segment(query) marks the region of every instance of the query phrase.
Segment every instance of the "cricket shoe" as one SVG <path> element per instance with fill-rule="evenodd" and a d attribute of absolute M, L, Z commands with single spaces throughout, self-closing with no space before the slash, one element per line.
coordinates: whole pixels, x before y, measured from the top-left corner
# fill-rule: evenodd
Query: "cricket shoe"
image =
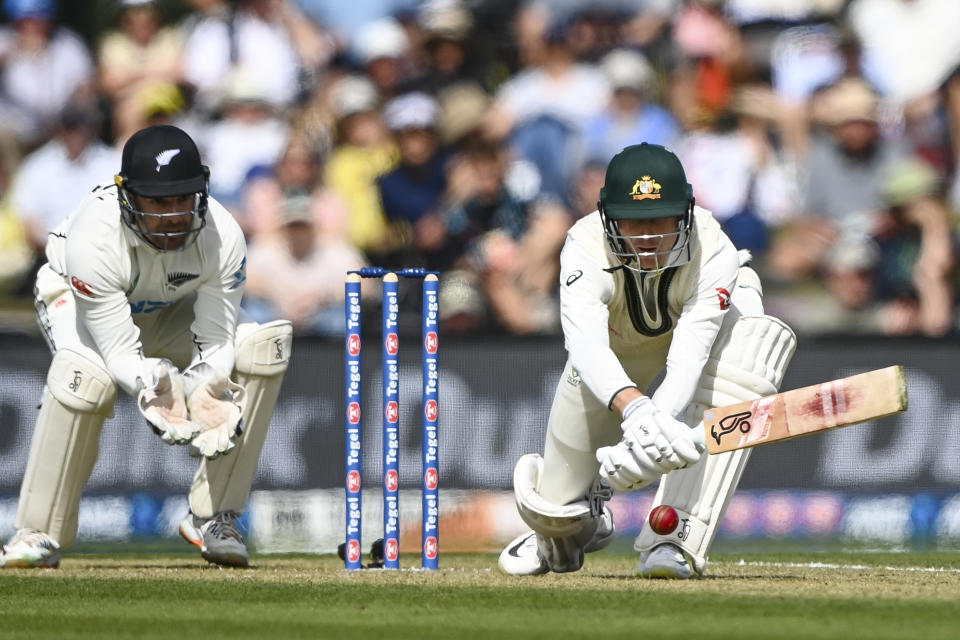
<path fill-rule="evenodd" d="M 648 578 L 681 579 L 687 579 L 700 576 L 695 569 L 692 558 L 678 547 L 668 542 L 654 547 L 651 551 L 642 552 L 638 570 L 640 576 Z"/>
<path fill-rule="evenodd" d="M 550 572 L 548 564 L 539 552 L 536 533 L 532 530 L 522 534 L 510 542 L 500 555 L 498 563 L 501 571 L 509 575 L 523 576 L 532 575 L 541 575 Z"/>
<path fill-rule="evenodd" d="M 61 557 L 59 544 L 48 535 L 35 529 L 25 528 L 18 530 L 0 552 L 0 567 L 35 568 L 55 568 L 59 566 Z"/>
<path fill-rule="evenodd" d="M 236 523 L 239 513 L 227 511 L 216 514 L 210 519 L 199 518 L 190 512 L 181 522 L 179 530 L 182 537 L 190 543 L 200 547 L 202 557 L 209 562 L 226 566 L 247 567 L 249 563 L 248 552 Z"/>

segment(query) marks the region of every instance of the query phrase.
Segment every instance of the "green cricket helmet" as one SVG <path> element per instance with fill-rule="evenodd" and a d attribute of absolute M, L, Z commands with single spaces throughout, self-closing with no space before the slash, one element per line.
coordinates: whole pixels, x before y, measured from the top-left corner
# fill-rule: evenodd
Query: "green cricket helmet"
<path fill-rule="evenodd" d="M 657 272 L 689 262 L 691 255 L 690 240 L 693 216 L 694 200 L 691 185 L 687 182 L 682 164 L 674 153 L 660 145 L 643 143 L 627 147 L 613 157 L 607 167 L 604 186 L 600 192 L 598 207 L 608 242 L 614 255 L 620 259 L 624 267 L 643 272 Z M 668 233 L 649 235 L 625 235 L 620 228 L 620 220 L 650 220 L 676 217 L 677 229 Z M 654 258 L 655 268 L 642 267 L 641 257 L 648 263 Z M 656 241 L 656 249 L 638 250 L 636 245 L 649 246 Z"/>

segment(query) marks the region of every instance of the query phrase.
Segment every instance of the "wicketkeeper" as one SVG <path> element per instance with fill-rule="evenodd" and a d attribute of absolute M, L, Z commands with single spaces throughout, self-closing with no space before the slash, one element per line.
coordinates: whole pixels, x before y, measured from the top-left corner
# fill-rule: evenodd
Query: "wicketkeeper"
<path fill-rule="evenodd" d="M 513 576 L 575 571 L 584 563 L 584 554 L 607 546 L 615 530 L 608 502 L 613 492 L 638 490 L 661 478 L 654 505 L 674 506 L 683 524 L 670 534 L 658 535 L 646 524 L 634 544 L 640 555 L 638 573 L 650 577 L 687 578 L 704 572 L 711 542 L 749 456 L 749 449 L 707 457 L 701 423 L 703 410 L 776 393 L 797 343 L 794 334 L 784 323 L 763 313 L 760 281 L 708 211 L 697 206 L 679 159 L 663 146 L 642 144 L 625 148 L 609 162 L 597 210 L 578 221 L 569 232 L 561 256 L 561 316 L 568 358 L 552 404 L 543 456 L 529 453 L 518 460 L 513 477 L 518 512 L 531 530 L 512 541 L 499 556 L 501 570 Z M 644 393 L 665 368 L 665 377 L 651 397 Z"/>
<path fill-rule="evenodd" d="M 184 538 L 200 547 L 203 558 L 222 565 L 247 566 L 249 555 L 234 520 L 244 509 L 291 349 L 291 328 L 289 322 L 247 323 L 237 316 L 245 281 L 245 240 L 237 223 L 224 207 L 208 196 L 208 172 L 192 139 L 176 126 L 153 126 L 135 133 L 123 148 L 120 172 L 111 184 L 96 187 L 79 208 L 50 234 L 46 248 L 47 263 L 40 269 L 35 287 L 38 321 L 53 353 L 20 495 L 13 538 L 1 549 L 0 566 L 57 567 L 63 550 L 75 541 L 81 492 L 96 463 L 101 426 L 112 413 L 118 387 L 133 397 L 150 428 L 169 444 L 187 445 L 201 460 L 189 496 L 190 512 L 179 527 Z"/>

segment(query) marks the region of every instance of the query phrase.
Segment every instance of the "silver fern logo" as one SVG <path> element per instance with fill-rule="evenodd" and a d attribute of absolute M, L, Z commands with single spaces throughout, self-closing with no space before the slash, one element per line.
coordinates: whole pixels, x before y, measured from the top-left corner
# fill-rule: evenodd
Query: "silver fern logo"
<path fill-rule="evenodd" d="M 169 165 L 173 158 L 180 153 L 181 149 L 170 149 L 159 152 L 155 157 L 157 163 L 156 172 L 159 172 L 161 167 Z"/>
<path fill-rule="evenodd" d="M 168 285 L 173 288 L 176 288 L 189 281 L 198 278 L 198 274 L 182 272 L 174 272 L 169 274 L 168 275 Z"/>

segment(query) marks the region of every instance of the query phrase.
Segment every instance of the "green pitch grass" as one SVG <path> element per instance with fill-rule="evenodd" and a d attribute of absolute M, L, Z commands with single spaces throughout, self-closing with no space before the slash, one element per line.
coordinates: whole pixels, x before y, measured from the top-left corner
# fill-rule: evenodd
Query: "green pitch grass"
<path fill-rule="evenodd" d="M 199 639 L 376 638 L 380 640 L 442 638 L 630 639 L 799 638 L 921 638 L 925 640 L 960 637 L 960 553 L 728 553 L 714 556 L 707 578 L 689 581 L 642 580 L 634 574 L 635 554 L 601 552 L 590 556 L 584 569 L 574 574 L 511 579 L 498 573 L 494 554 L 446 554 L 437 573 L 418 570 L 346 572 L 333 556 L 255 556 L 251 569 L 222 569 L 205 564 L 198 556 L 184 553 L 67 555 L 59 570 L 0 570 L 0 638 L 156 638 Z M 402 558 L 408 567 L 418 565 L 418 557 Z"/>

